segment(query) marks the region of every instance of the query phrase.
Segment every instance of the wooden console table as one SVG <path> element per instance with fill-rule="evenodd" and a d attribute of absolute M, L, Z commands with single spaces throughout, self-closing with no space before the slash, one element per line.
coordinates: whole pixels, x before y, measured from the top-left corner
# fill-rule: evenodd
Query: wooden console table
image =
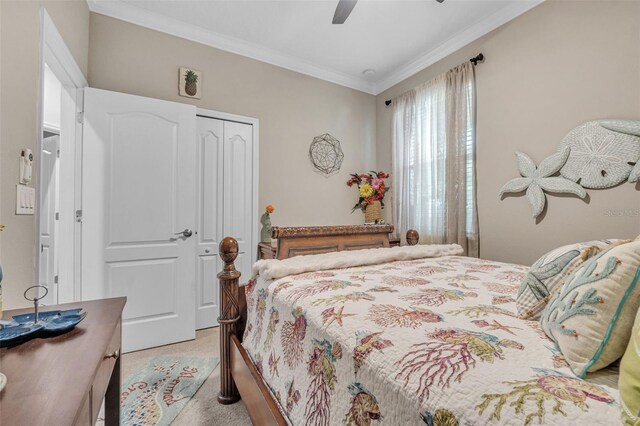
<path fill-rule="evenodd" d="M 14 347 L 0 349 L 0 371 L 7 376 L 7 385 L 0 393 L 0 425 L 5 426 L 21 425 L 94 426 L 103 400 L 105 398 L 105 425 L 119 425 L 120 419 L 120 357 L 122 312 L 126 302 L 126 297 L 115 298 L 45 307 L 41 311 L 64 309 L 81 308 L 89 314 L 74 330 L 60 336 L 34 339 Z M 5 312 L 3 317 L 8 320 L 14 315 L 33 311 L 31 308 Z"/>

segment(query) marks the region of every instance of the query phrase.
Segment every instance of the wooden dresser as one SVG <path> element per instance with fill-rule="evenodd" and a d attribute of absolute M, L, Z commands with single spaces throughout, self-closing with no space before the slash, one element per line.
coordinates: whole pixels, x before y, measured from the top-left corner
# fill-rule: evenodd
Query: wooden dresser
<path fill-rule="evenodd" d="M 14 347 L 0 349 L 0 371 L 7 376 L 7 385 L 0 393 L 0 426 L 24 425 L 34 426 L 43 425 L 68 426 L 80 425 L 94 426 L 103 400 L 105 398 L 105 424 L 109 426 L 120 424 L 120 359 L 122 312 L 127 298 L 115 298 L 45 307 L 42 311 L 81 308 L 89 314 L 74 330 L 60 336 L 34 339 Z M 9 319 L 14 315 L 33 311 L 32 308 L 5 312 L 2 318 Z"/>

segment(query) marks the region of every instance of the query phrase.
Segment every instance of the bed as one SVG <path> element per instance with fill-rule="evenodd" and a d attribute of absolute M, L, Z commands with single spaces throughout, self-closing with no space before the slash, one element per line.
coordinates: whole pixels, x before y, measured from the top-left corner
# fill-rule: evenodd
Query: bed
<path fill-rule="evenodd" d="M 337 424 L 359 425 L 382 424 L 396 425 L 537 424 L 615 424 L 619 417 L 618 396 L 615 388 L 575 377 L 558 351 L 541 330 L 538 322 L 517 319 L 514 297 L 528 267 L 459 256 L 449 248 L 430 251 L 426 248 L 388 249 L 388 228 L 357 229 L 352 235 L 347 227 L 326 227 L 300 233 L 277 230 L 279 244 L 295 251 L 295 246 L 313 247 L 315 236 L 324 248 L 331 239 L 339 240 L 334 251 L 367 247 L 367 234 L 384 263 L 366 264 L 372 252 L 351 252 L 333 256 L 336 268 L 326 261 L 332 255 L 300 257 L 291 271 L 300 273 L 284 275 L 279 265 L 262 266 L 262 273 L 242 287 L 232 262 L 237 254 L 237 242 L 229 237 L 221 243 L 221 256 L 226 265 L 219 275 L 221 288 L 221 391 L 217 401 L 230 404 L 242 397 L 254 424 L 332 425 Z M 411 231 L 406 241 L 417 243 L 417 233 Z"/>

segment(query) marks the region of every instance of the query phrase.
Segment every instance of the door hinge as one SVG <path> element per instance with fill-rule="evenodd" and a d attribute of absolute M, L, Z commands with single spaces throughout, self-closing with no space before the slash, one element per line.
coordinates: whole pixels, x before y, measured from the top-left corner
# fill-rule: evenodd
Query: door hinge
<path fill-rule="evenodd" d="M 76 115 L 76 119 L 77 123 L 82 124 L 83 124 L 84 120 L 84 113 L 82 112 L 77 112 Z"/>
<path fill-rule="evenodd" d="M 76 220 L 76 222 L 82 223 L 82 210 L 76 210 L 75 214 Z"/>
<path fill-rule="evenodd" d="M 55 275 L 54 278 L 54 284 L 58 284 L 59 277 L 57 276 L 59 275 Z"/>
<path fill-rule="evenodd" d="M 57 152 L 57 158 L 60 158 L 60 149 L 58 149 Z"/>
<path fill-rule="evenodd" d="M 60 213 L 58 212 L 56 212 L 55 215 L 55 220 L 59 220 Z"/>

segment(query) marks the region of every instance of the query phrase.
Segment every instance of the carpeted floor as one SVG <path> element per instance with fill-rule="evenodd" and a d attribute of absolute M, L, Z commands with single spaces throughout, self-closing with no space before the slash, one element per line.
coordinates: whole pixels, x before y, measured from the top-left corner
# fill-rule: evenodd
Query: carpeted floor
<path fill-rule="evenodd" d="M 181 425 L 190 426 L 204 425 L 247 426 L 252 424 L 242 401 L 232 405 L 220 405 L 216 399 L 219 389 L 219 366 L 217 366 L 211 375 L 178 415 L 173 424 L 177 426 Z M 214 356 L 219 357 L 219 331 L 218 327 L 209 329 L 198 331 L 195 340 L 141 351 L 124 354 L 122 358 L 122 371 L 123 379 L 134 373 L 155 356 L 162 355 L 178 354 L 186 356 Z"/>

